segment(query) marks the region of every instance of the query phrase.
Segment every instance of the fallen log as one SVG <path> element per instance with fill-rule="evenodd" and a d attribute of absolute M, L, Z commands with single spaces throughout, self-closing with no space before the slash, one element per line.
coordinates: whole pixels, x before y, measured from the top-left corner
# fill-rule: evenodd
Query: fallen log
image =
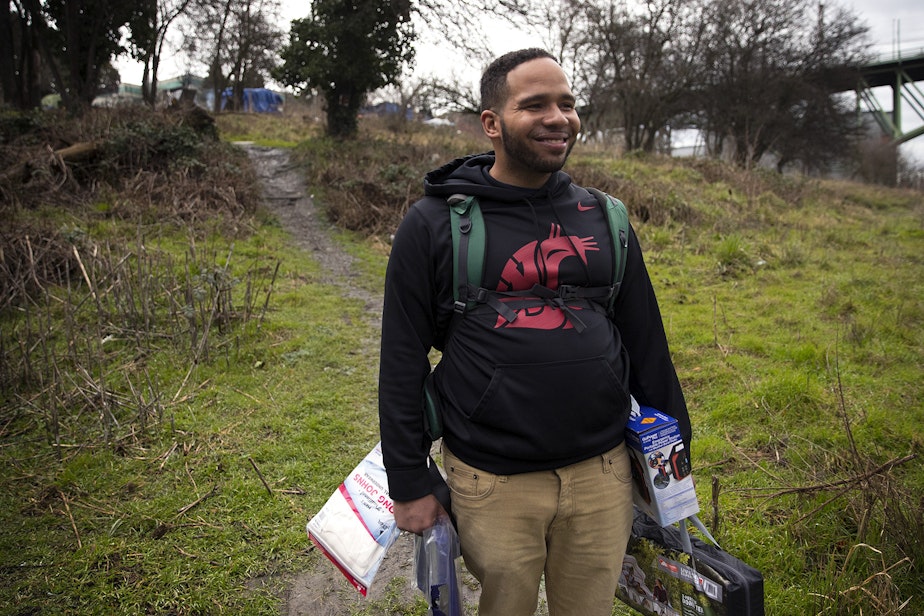
<path fill-rule="evenodd" d="M 51 167 L 52 166 L 63 167 L 67 164 L 71 164 L 85 161 L 93 157 L 99 150 L 102 142 L 96 141 L 91 142 L 81 142 L 50 152 L 51 158 L 47 161 L 39 161 L 29 160 L 20 162 L 7 171 L 0 175 L 0 184 L 14 184 L 27 182 L 33 174 L 33 170 L 43 166 Z"/>
<path fill-rule="evenodd" d="M 99 141 L 91 142 L 80 142 L 55 151 L 52 153 L 61 160 L 68 163 L 77 162 L 81 162 L 90 158 L 97 153 L 101 145 Z"/>

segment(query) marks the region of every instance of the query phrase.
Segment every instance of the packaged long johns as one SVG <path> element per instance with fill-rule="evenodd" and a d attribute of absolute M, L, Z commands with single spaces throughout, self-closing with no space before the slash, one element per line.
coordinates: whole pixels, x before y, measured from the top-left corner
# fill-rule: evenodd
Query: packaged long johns
<path fill-rule="evenodd" d="M 389 547 L 393 544 L 399 533 L 393 514 L 393 506 L 388 493 L 387 479 L 382 457 L 381 443 L 378 443 L 341 484 L 321 509 L 307 524 L 307 531 L 310 538 L 339 569 L 359 592 L 365 596 Z"/>

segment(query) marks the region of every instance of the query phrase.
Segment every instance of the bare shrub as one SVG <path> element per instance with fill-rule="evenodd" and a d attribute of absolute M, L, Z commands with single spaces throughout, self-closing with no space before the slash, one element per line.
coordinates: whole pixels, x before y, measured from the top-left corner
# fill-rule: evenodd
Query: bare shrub
<path fill-rule="evenodd" d="M 279 264 L 252 263 L 246 273 L 234 273 L 232 254 L 217 255 L 204 238 L 217 231 L 224 237 L 250 233 L 261 195 L 256 175 L 244 151 L 218 141 L 209 114 L 196 109 L 174 109 L 160 113 L 134 108 L 96 111 L 77 120 L 54 114 L 0 119 L 0 159 L 13 162 L 0 177 L 0 215 L 6 219 L 0 237 L 0 390 L 9 392 L 18 409 L 45 427 L 51 443 L 113 441 L 140 433 L 161 420 L 162 394 L 147 372 L 146 358 L 165 350 L 185 356 L 191 367 L 231 352 L 228 340 L 246 333 L 253 320 L 262 318 Z M 144 237 L 163 226 L 168 234 L 180 229 L 189 236 L 189 247 L 182 262 L 146 243 Z M 90 233 L 98 223 L 117 222 L 100 232 Z"/>
<path fill-rule="evenodd" d="M 868 140 L 860 144 L 857 155 L 858 161 L 855 177 L 869 183 L 896 187 L 902 162 L 900 158 L 898 148 L 884 138 L 882 141 Z"/>
<path fill-rule="evenodd" d="M 234 154 L 233 146 L 219 143 L 214 123 L 205 111 L 194 108 L 155 112 L 136 107 L 129 109 L 98 109 L 78 119 L 55 114 L 39 115 L 35 121 L 14 123 L 18 130 L 7 129 L 5 139 L 0 144 L 0 158 L 8 170 L 0 175 L 0 192 L 5 198 L 0 204 L 0 214 L 19 207 L 34 208 L 47 203 L 76 206 L 91 203 L 100 191 L 108 187 L 118 191 L 140 174 L 154 174 L 156 185 L 176 186 L 192 198 L 203 188 L 198 185 L 227 187 L 235 194 L 236 206 L 252 211 L 259 195 L 254 186 L 254 177 L 244 153 Z M 184 182 L 184 177 L 195 181 Z"/>
<path fill-rule="evenodd" d="M 670 181 L 662 178 L 632 178 L 622 177 L 601 165 L 577 159 L 569 167 L 569 171 L 577 183 L 586 186 L 593 186 L 618 198 L 625 203 L 633 219 L 659 226 L 672 222 L 693 223 L 698 219 L 697 214 L 681 193 L 677 191 Z"/>
<path fill-rule="evenodd" d="M 59 231 L 41 227 L 31 223 L 20 223 L 3 229 L 0 233 L 0 311 L 14 304 L 21 304 L 27 298 L 40 292 L 52 281 L 63 281 L 75 268 L 72 250 Z"/>
<path fill-rule="evenodd" d="M 0 238 L 0 308 L 22 299 L 26 293 L 60 282 L 74 268 L 71 241 L 64 214 L 187 226 L 207 221 L 233 233 L 247 227 L 247 217 L 255 212 L 261 197 L 256 176 L 244 152 L 214 139 L 214 128 L 200 111 L 157 113 L 138 108 L 95 111 L 78 120 L 54 113 L 46 115 L 15 115 L 0 124 L 5 143 L 0 146 L 0 159 L 9 163 L 6 172 L 0 175 L 0 214 L 5 222 Z M 22 215 L 24 210 L 43 210 L 42 216 Z"/>
<path fill-rule="evenodd" d="M 344 228 L 369 234 L 394 231 L 410 204 L 423 194 L 422 178 L 427 172 L 447 160 L 446 149 L 437 144 L 416 142 L 410 139 L 395 140 L 375 139 L 348 141 L 320 139 L 305 143 L 296 149 L 295 156 L 306 168 L 308 182 L 318 190 L 323 190 L 323 205 L 331 221 Z"/>
<path fill-rule="evenodd" d="M 189 366 L 210 362 L 229 351 L 227 341 L 245 334 L 254 319 L 262 320 L 279 265 L 253 263 L 243 275 L 233 275 L 231 265 L 233 254 L 219 255 L 192 242 L 183 262 L 178 264 L 170 254 L 150 249 L 142 245 L 127 248 L 88 242 L 72 244 L 68 268 L 57 284 L 45 283 L 38 292 L 27 293 L 28 309 L 6 317 L 7 324 L 0 335 L 0 362 L 6 369 L 0 373 L 0 387 L 15 392 L 23 407 L 39 415 L 52 443 L 58 443 L 65 431 L 72 441 L 82 442 L 96 433 L 108 443 L 118 435 L 141 432 L 162 418 L 162 393 L 150 380 L 144 358 L 164 350 L 187 359 Z"/>

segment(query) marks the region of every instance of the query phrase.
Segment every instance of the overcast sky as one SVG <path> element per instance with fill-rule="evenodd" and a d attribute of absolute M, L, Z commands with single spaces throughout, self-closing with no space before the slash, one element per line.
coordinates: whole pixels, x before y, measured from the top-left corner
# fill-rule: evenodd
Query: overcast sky
<path fill-rule="evenodd" d="M 852 10 L 870 29 L 870 37 L 874 44 L 874 51 L 885 53 L 892 51 L 898 32 L 904 49 L 924 50 L 924 0 L 824 0 L 828 6 L 840 6 Z M 283 28 L 287 30 L 290 20 L 306 16 L 308 0 L 281 0 Z M 511 36 L 509 26 L 505 26 L 505 36 L 498 36 L 499 53 L 511 50 L 510 45 L 518 45 L 517 36 Z"/>
<path fill-rule="evenodd" d="M 924 51 L 924 3 L 920 0 L 834 0 L 833 4 L 839 4 L 851 10 L 860 17 L 870 29 L 870 37 L 874 44 L 874 50 L 884 52 L 892 52 L 895 41 L 900 40 L 902 49 Z"/>
<path fill-rule="evenodd" d="M 869 37 L 872 42 L 871 52 L 894 57 L 899 51 L 904 56 L 924 53 L 924 0 L 835 0 L 859 16 L 870 29 Z M 900 146 L 902 154 L 919 165 L 924 165 L 924 134 Z M 906 133 L 922 125 L 922 120 L 906 103 L 902 110 L 902 128 Z M 892 110 L 891 88 L 877 88 L 876 92 L 884 110 Z"/>
<path fill-rule="evenodd" d="M 825 0 L 829 6 L 841 6 L 850 10 L 869 28 L 870 51 L 878 55 L 889 55 L 901 50 L 904 56 L 924 53 L 924 0 Z M 474 86 L 480 72 L 480 67 L 467 65 L 464 58 L 454 57 L 448 49 L 440 49 L 429 47 L 418 54 L 417 65 L 421 75 L 428 75 L 438 71 L 445 73 L 447 66 L 467 66 L 472 74 L 469 78 Z M 309 0 L 281 0 L 281 26 L 287 33 L 291 20 L 306 16 Z M 495 52 L 499 54 L 529 44 L 525 36 L 519 36 L 505 25 L 503 30 L 491 39 L 496 42 Z M 140 83 L 140 68 L 137 63 L 119 62 L 123 81 L 130 83 Z M 924 164 L 924 135 L 913 140 L 911 147 L 902 147 L 905 152 Z M 922 123 L 910 109 L 903 112 L 903 129 L 907 131 L 918 126 Z M 185 69 L 172 66 L 168 60 L 158 73 L 161 78 L 171 77 Z M 891 108 L 891 95 L 887 87 L 883 92 L 877 92 L 887 110 Z M 456 74 L 457 79 L 464 76 Z"/>
<path fill-rule="evenodd" d="M 876 54 L 891 54 L 900 48 L 906 52 L 924 52 L 924 0 L 824 0 L 828 6 L 841 6 L 856 14 L 869 29 L 869 38 L 872 52 Z M 446 43 L 442 49 L 428 46 L 425 53 L 418 53 L 417 64 L 420 72 L 426 74 L 437 71 L 445 72 L 447 66 L 465 65 L 464 58 L 447 62 L 446 55 L 452 55 L 450 43 Z M 524 33 L 518 33 L 504 23 L 496 34 L 490 38 L 496 43 L 495 53 L 500 54 L 531 43 Z M 291 20 L 307 15 L 308 0 L 281 0 L 281 26 L 287 31 Z M 480 67 L 470 67 L 476 81 L 480 71 Z"/>
<path fill-rule="evenodd" d="M 826 0 L 829 5 L 839 5 L 851 10 L 870 28 L 871 51 L 878 54 L 887 54 L 896 51 L 898 41 L 902 50 L 924 52 L 924 0 Z M 287 33 L 291 20 L 306 16 L 309 0 L 281 0 L 281 14 L 280 25 Z M 499 54 L 521 46 L 526 39 L 505 25 L 502 32 L 493 37 L 497 47 L 495 51 Z M 440 69 L 445 70 L 447 63 L 443 55 L 449 51 L 431 53 L 428 48 L 427 53 L 418 54 L 418 65 L 424 74 Z M 140 68 L 128 62 L 119 62 L 123 80 L 128 83 L 140 83 Z M 160 72 L 159 77 L 172 77 L 174 69 L 178 73 L 183 70 L 166 61 Z"/>

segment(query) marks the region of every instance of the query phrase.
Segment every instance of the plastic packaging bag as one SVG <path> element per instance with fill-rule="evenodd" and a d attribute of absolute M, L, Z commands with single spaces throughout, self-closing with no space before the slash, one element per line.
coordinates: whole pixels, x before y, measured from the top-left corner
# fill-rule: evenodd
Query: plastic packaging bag
<path fill-rule="evenodd" d="M 370 452 L 341 484 L 318 513 L 307 523 L 307 531 L 311 539 L 340 570 L 364 597 L 388 549 L 399 535 L 393 512 L 393 506 L 388 493 L 387 479 L 382 459 L 381 442 Z"/>
<path fill-rule="evenodd" d="M 440 517 L 435 525 L 416 538 L 416 564 L 417 586 L 424 593 L 429 605 L 428 616 L 463 616 L 461 594 L 461 584 L 459 558 L 461 556 L 458 535 L 448 517 Z"/>

